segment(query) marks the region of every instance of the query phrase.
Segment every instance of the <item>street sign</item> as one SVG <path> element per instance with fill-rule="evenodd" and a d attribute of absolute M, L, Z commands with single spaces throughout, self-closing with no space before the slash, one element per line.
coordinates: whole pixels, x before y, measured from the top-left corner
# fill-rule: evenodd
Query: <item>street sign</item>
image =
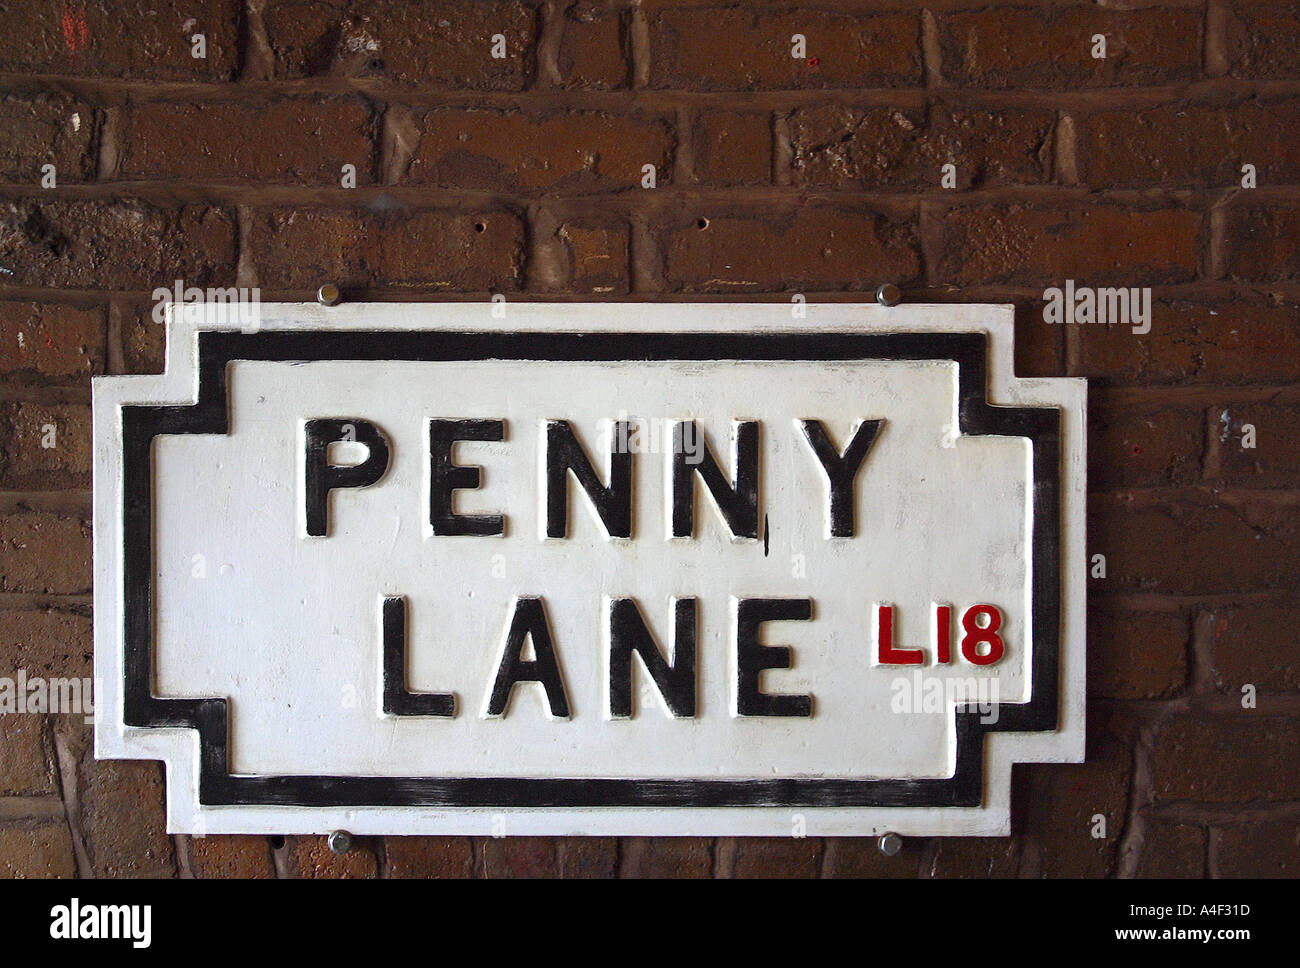
<path fill-rule="evenodd" d="M 1084 381 L 1013 377 L 1010 306 L 735 304 L 488 304 L 262 305 L 254 324 L 212 306 L 169 314 L 166 375 L 95 378 L 96 754 L 165 761 L 169 828 L 176 832 L 675 835 L 1007 834 L 1012 762 L 1080 761 L 1084 747 Z"/>

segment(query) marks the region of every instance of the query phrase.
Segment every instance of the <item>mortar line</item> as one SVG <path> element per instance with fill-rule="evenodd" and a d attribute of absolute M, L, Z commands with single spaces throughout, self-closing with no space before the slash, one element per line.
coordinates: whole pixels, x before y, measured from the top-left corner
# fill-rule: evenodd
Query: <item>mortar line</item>
<path fill-rule="evenodd" d="M 84 879 L 95 877 L 94 870 L 80 822 L 80 801 L 76 769 L 77 765 L 72 756 L 66 740 L 57 729 L 51 729 L 54 742 L 54 749 L 57 772 L 60 780 L 60 791 L 65 810 L 65 814 L 72 842 L 78 877 Z"/>

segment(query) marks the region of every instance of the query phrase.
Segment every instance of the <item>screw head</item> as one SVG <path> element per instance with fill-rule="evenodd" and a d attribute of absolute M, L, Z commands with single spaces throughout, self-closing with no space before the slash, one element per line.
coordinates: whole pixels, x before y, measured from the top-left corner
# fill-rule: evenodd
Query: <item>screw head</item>
<path fill-rule="evenodd" d="M 321 304 L 327 306 L 335 306 L 341 299 L 341 292 L 338 286 L 333 283 L 327 283 L 319 287 L 317 294 L 317 301 Z"/>
<path fill-rule="evenodd" d="M 352 848 L 352 837 L 349 832 L 342 830 L 332 831 L 328 836 L 327 841 L 329 849 L 336 854 L 345 854 Z"/>
<path fill-rule="evenodd" d="M 887 283 L 878 287 L 876 294 L 876 299 L 878 303 L 884 306 L 895 306 L 901 301 L 902 295 L 901 291 L 895 284 Z"/>
<path fill-rule="evenodd" d="M 884 855 L 892 857 L 897 855 L 901 850 L 903 846 L 903 838 L 897 834 L 891 832 L 884 835 L 879 838 L 879 849 Z"/>

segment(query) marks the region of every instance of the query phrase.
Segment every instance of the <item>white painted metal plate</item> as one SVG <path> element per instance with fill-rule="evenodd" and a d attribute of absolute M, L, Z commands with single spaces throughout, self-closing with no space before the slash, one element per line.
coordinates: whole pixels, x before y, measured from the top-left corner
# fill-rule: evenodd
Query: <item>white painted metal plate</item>
<path fill-rule="evenodd" d="M 529 304 L 469 304 L 263 305 L 255 332 L 226 322 L 219 308 L 169 319 L 166 374 L 94 380 L 97 755 L 166 761 L 169 828 L 179 832 L 768 835 L 1007 834 L 1011 763 L 1081 760 L 1084 716 L 1084 381 L 1013 377 L 1010 307 L 810 305 L 799 320 L 782 304 Z"/>

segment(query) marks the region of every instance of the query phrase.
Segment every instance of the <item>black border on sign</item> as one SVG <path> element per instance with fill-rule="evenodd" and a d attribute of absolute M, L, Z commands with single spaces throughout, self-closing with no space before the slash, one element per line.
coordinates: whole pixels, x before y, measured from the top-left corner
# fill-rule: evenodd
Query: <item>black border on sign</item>
<path fill-rule="evenodd" d="M 986 402 L 986 336 L 982 333 L 795 334 L 671 333 L 509 333 L 402 331 L 296 331 L 251 333 L 207 331 L 198 334 L 199 392 L 194 405 L 122 405 L 123 473 L 124 721 L 130 727 L 197 729 L 200 748 L 199 801 L 206 805 L 287 805 L 317 807 L 410 806 L 453 807 L 976 807 L 983 801 L 984 733 L 990 731 L 1053 731 L 1058 725 L 1060 574 L 1060 409 L 1055 407 L 1002 407 Z M 690 360 L 747 361 L 950 360 L 958 364 L 959 425 L 962 435 L 1026 436 L 1033 444 L 1032 608 L 1033 624 L 1031 702 L 998 705 L 996 723 L 982 723 L 976 710 L 955 709 L 957 750 L 954 776 L 944 778 L 890 779 L 463 778 L 301 775 L 236 775 L 229 773 L 227 700 L 222 698 L 161 698 L 152 694 L 153 504 L 152 440 L 162 434 L 228 434 L 228 362 L 524 360 L 590 362 Z"/>

